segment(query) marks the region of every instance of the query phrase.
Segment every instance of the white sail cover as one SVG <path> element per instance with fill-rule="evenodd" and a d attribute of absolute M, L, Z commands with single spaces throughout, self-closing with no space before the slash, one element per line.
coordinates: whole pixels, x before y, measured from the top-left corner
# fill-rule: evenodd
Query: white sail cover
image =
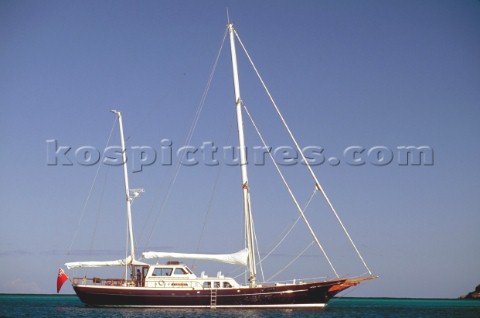
<path fill-rule="evenodd" d="M 162 252 L 155 252 L 153 251 L 141 253 L 145 259 L 160 258 L 167 258 L 190 259 L 195 259 L 215 261 L 231 264 L 243 265 L 246 266 L 248 259 L 248 252 L 247 248 L 232 254 L 194 254 L 184 253 Z"/>
<path fill-rule="evenodd" d="M 93 261 L 77 262 L 73 262 L 65 263 L 65 266 L 69 269 L 87 267 L 98 267 L 115 266 L 136 265 L 148 265 L 148 264 L 134 260 L 132 262 L 132 257 L 130 256 L 125 259 L 109 261 Z"/>

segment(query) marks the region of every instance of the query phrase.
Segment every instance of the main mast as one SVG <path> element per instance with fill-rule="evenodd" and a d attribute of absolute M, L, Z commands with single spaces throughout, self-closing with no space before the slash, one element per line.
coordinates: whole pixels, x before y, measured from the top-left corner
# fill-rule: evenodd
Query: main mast
<path fill-rule="evenodd" d="M 135 260 L 134 239 L 133 232 L 132 219 L 131 206 L 131 202 L 133 198 L 130 194 L 127 165 L 126 149 L 123 129 L 122 116 L 120 111 L 112 110 L 112 112 L 116 114 L 118 118 L 119 124 L 120 136 L 121 142 L 122 162 L 124 174 L 125 191 L 126 197 L 127 213 L 128 233 L 129 235 L 131 264 L 133 264 Z"/>
<path fill-rule="evenodd" d="M 248 261 L 249 281 L 250 287 L 256 287 L 256 268 L 255 259 L 254 236 L 253 222 L 251 210 L 247 169 L 247 159 L 245 142 L 241 104 L 240 89 L 239 83 L 237 61 L 235 45 L 235 32 L 233 24 L 229 23 L 228 27 L 230 38 L 231 57 L 232 61 L 233 78 L 235 98 L 235 103 L 237 119 L 239 145 L 240 163 L 242 182 L 243 203 L 245 224 L 246 246 L 248 250 Z"/>

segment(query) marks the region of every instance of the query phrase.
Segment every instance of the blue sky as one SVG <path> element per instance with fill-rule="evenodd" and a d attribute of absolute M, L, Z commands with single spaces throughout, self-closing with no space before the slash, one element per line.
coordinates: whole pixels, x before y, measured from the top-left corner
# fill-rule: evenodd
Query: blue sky
<path fill-rule="evenodd" d="M 67 261 L 122 258 L 125 244 L 125 228 L 121 168 L 101 165 L 92 196 L 83 210 L 98 165 L 82 166 L 72 157 L 73 166 L 47 165 L 48 139 L 75 150 L 86 145 L 104 150 L 115 117 L 108 111 L 113 108 L 123 111 L 128 147 L 150 146 L 160 154 L 163 139 L 170 139 L 174 150 L 183 146 L 225 31 L 226 10 L 302 146 L 322 146 L 325 158 L 336 157 L 341 161 L 336 167 L 325 162 L 314 169 L 374 274 L 382 277 L 352 290 L 347 296 L 430 297 L 457 297 L 470 291 L 480 282 L 480 233 L 480 179 L 478 138 L 480 134 L 480 1 L 178 1 L 1 1 L 0 8 L 0 139 L 3 148 L 0 158 L 0 193 L 2 221 L 0 225 L 0 293 L 54 293 L 57 268 Z M 130 176 L 132 187 L 142 187 L 147 191 L 133 204 L 138 250 L 163 249 L 171 251 L 232 252 L 242 248 L 239 168 L 226 165 L 182 167 L 167 201 L 163 201 L 176 168 L 157 162 Z M 298 215 L 283 187 L 270 164 L 250 167 L 252 202 L 261 252 L 265 254 Z M 220 146 L 235 145 L 233 118 L 233 97 L 227 44 L 190 144 L 197 147 L 209 140 Z M 321 199 L 317 196 L 307 212 L 341 275 L 358 275 L 364 272 Z M 239 59 L 243 98 L 272 147 L 291 145 L 278 124 L 244 57 Z M 265 279 L 274 274 L 311 241 L 300 223 L 291 234 L 293 243 L 285 243 L 265 265 Z M 278 279 L 333 275 L 313 247 Z M 374 165 L 375 157 L 364 157 L 365 165 L 350 166 L 342 152 L 350 146 L 373 148 L 390 149 L 394 159 L 387 165 Z M 434 150 L 433 165 L 399 165 L 397 146 L 427 146 Z M 302 176 L 301 165 L 283 167 L 288 178 L 295 184 L 300 202 L 305 203 L 314 187 L 311 180 Z M 250 124 L 246 123 L 248 146 L 261 145 Z M 109 145 L 118 145 L 116 126 Z M 211 264 L 201 264 L 213 275 L 216 268 Z"/>

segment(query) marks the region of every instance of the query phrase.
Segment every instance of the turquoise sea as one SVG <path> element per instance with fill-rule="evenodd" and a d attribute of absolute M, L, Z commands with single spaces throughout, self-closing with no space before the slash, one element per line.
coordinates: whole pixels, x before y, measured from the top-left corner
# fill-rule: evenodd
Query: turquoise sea
<path fill-rule="evenodd" d="M 90 317 L 125 317 L 129 318 L 146 317 L 216 317 L 267 318 L 288 317 L 292 318 L 301 317 L 322 317 L 326 318 L 353 317 L 393 317 L 397 318 L 412 317 L 431 317 L 440 318 L 445 317 L 480 318 L 480 300 L 447 300 L 425 299 L 395 299 L 373 298 L 341 298 L 331 300 L 327 309 L 319 311 L 261 310 L 227 310 L 223 309 L 211 310 L 170 310 L 151 308 L 144 309 L 136 308 L 94 308 L 85 306 L 76 296 L 64 295 L 5 295 L 0 295 L 0 317 Z"/>

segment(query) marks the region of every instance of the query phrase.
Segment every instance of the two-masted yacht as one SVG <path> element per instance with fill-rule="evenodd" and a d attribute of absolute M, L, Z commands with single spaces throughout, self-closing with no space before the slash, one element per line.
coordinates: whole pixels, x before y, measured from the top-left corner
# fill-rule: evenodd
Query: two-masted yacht
<path fill-rule="evenodd" d="M 241 191 L 243 195 L 243 208 L 246 236 L 244 249 L 232 254 L 194 254 L 150 251 L 142 253 L 142 257 L 138 259 L 135 251 L 131 207 L 131 202 L 138 194 L 138 190 L 130 189 L 128 179 L 125 144 L 121 111 L 113 111 L 118 118 L 121 142 L 126 201 L 129 244 L 129 256 L 123 260 L 107 261 L 70 262 L 65 264 L 68 269 L 91 267 L 123 266 L 126 274 L 121 278 L 78 277 L 70 280 L 76 293 L 84 304 L 95 306 L 139 306 L 177 308 L 324 308 L 328 300 L 340 292 L 363 281 L 374 278 L 340 220 L 338 219 L 366 268 L 368 274 L 359 278 L 342 278 L 335 272 L 336 278 L 332 280 L 323 280 L 310 282 L 298 281 L 283 283 L 262 284 L 257 281 L 253 222 L 251 208 L 242 114 L 242 101 L 238 76 L 235 40 L 238 36 L 232 24 L 228 24 L 231 54 L 240 157 L 241 181 Z M 203 272 L 197 276 L 183 261 L 187 259 L 207 260 L 245 266 L 247 273 L 247 280 L 243 285 L 231 277 L 226 277 L 220 272 L 213 276 L 207 276 Z M 322 248 L 298 203 L 295 201 L 301 216 L 313 236 L 315 242 Z M 307 166 L 315 181 L 318 192 L 324 192 L 311 167 Z M 158 261 L 154 264 L 145 262 L 151 259 Z M 325 196 L 336 216 L 337 214 L 327 197 Z M 294 138 L 294 143 L 299 146 Z"/>

